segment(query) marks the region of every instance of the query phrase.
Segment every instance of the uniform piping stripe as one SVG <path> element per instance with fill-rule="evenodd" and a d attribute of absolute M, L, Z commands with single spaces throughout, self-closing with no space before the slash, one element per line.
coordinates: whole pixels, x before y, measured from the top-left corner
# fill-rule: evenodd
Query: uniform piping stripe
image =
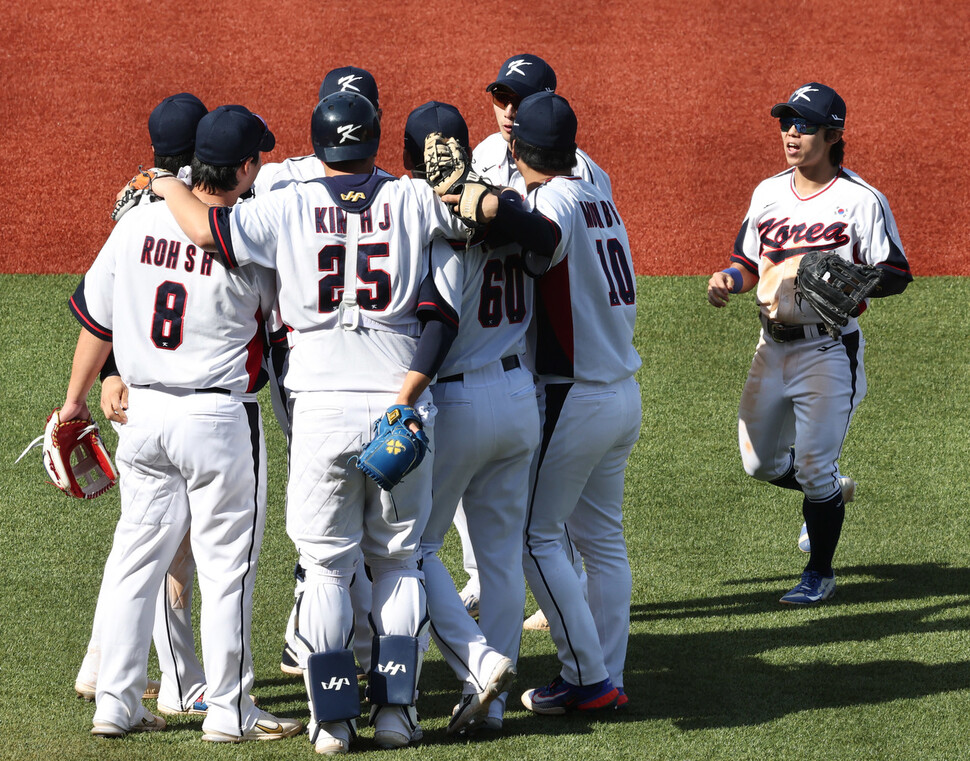
<path fill-rule="evenodd" d="M 580 684 L 583 680 L 581 665 L 571 640 L 568 628 L 559 605 L 553 596 L 552 591 L 529 539 L 529 531 L 535 505 L 536 485 L 541 474 L 544 459 L 566 400 L 573 385 L 571 382 L 561 384 L 548 384 L 545 389 L 545 418 L 543 424 L 542 439 L 540 444 L 535 476 L 530 487 L 531 491 L 526 522 L 525 544 L 529 554 L 533 561 L 544 587 L 552 600 L 556 613 L 563 622 L 563 629 L 567 646 L 573 658 Z"/>
<path fill-rule="evenodd" d="M 228 240 L 225 237 L 221 226 L 219 212 L 221 207 L 214 207 L 209 210 L 209 219 L 210 229 L 220 252 L 224 257 L 230 269 L 238 267 L 238 263 L 235 258 Z"/>
<path fill-rule="evenodd" d="M 842 336 L 842 342 L 846 352 L 849 362 L 851 391 L 850 398 L 850 409 L 845 424 L 843 435 L 843 443 L 846 438 L 853 411 L 856 407 L 858 403 L 856 400 L 857 390 L 860 346 L 860 331 L 853 331 L 852 333 Z"/>
<path fill-rule="evenodd" d="M 260 467 L 263 451 L 261 444 L 259 406 L 257 402 L 243 402 L 249 423 L 254 482 L 253 498 L 253 520 L 250 530 L 250 541 L 246 564 L 246 570 L 241 579 L 239 616 L 240 650 L 239 682 L 242 683 L 246 649 L 249 645 L 250 633 L 245 628 L 245 590 L 255 563 L 255 549 L 257 528 L 260 518 L 259 509 Z M 240 737 L 244 732 L 241 703 L 243 695 L 241 688 L 236 700 L 237 719 Z"/>
<path fill-rule="evenodd" d="M 96 324 L 86 313 L 82 312 L 72 295 L 69 301 L 69 306 L 76 317 L 88 331 L 103 340 L 111 341 L 113 336 L 112 331 L 106 329 Z"/>

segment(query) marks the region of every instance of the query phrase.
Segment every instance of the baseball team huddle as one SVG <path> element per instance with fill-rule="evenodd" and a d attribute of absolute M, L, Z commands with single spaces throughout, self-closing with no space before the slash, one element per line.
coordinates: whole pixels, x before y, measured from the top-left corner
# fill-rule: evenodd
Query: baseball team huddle
<path fill-rule="evenodd" d="M 413 109 L 404 125 L 404 177 L 376 167 L 378 147 L 386 135 L 375 78 L 364 69 L 344 65 L 326 74 L 310 119 L 312 154 L 264 164 L 276 141 L 266 121 L 239 104 L 209 109 L 187 92 L 165 98 L 148 117 L 155 167 L 143 192 L 119 194 L 115 227 L 68 303 L 81 328 L 60 420 L 92 420 L 86 397 L 100 375 L 102 411 L 119 433 L 116 460 L 122 507 L 75 690 L 96 703 L 92 734 L 105 738 L 166 729 L 165 715 L 202 715 L 203 741 L 269 741 L 306 733 L 317 754 L 347 754 L 357 739 L 361 680 L 376 746 L 399 749 L 422 741 L 418 702 L 422 661 L 432 639 L 461 685 L 446 732 L 464 737 L 499 733 L 516 672 L 528 583 L 557 650 L 560 671 L 548 684 L 521 692 L 521 703 L 535 714 L 622 710 L 632 582 L 621 518 L 625 468 L 641 429 L 640 357 L 634 347 L 636 282 L 629 240 L 606 173 L 576 144 L 578 121 L 549 64 L 532 54 L 509 57 L 487 88 L 499 130 L 473 148 L 460 110 L 435 100 Z M 719 308 L 733 295 L 755 289 L 763 327 L 739 409 L 739 446 L 748 475 L 804 494 L 801 548 L 810 556 L 801 580 L 780 602 L 797 606 L 817 604 L 835 592 L 834 553 L 855 483 L 837 463 L 850 421 L 866 390 L 858 317 L 868 298 L 834 326 L 803 297 L 807 277 L 798 265 L 813 252 L 829 252 L 872 273 L 871 298 L 901 293 L 912 278 L 886 198 L 843 165 L 845 104 L 833 89 L 812 81 L 770 110 L 780 123 L 788 168 L 757 186 L 727 268 L 709 278 L 707 300 Z M 285 623 L 281 670 L 305 680 L 309 717 L 274 716 L 256 706 L 251 639 L 253 589 L 267 513 L 267 457 L 257 393 L 267 385 L 287 446 L 285 526 L 298 554 L 293 608 Z M 438 553 L 452 524 L 459 529 L 469 582 L 460 593 Z M 191 615 L 195 577 L 201 594 L 199 661 Z M 161 670 L 160 683 L 147 679 L 152 640 Z"/>

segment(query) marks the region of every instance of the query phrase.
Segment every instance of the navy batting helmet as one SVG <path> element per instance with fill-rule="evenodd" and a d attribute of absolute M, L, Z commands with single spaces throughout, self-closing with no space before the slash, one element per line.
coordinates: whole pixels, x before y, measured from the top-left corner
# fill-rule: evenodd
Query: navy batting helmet
<path fill-rule="evenodd" d="M 325 162 L 330 163 L 362 159 L 376 155 L 379 146 L 380 132 L 380 122 L 375 108 L 367 98 L 360 94 L 349 92 L 337 92 L 323 98 L 314 109 L 311 122 L 311 139 L 316 157 Z"/>

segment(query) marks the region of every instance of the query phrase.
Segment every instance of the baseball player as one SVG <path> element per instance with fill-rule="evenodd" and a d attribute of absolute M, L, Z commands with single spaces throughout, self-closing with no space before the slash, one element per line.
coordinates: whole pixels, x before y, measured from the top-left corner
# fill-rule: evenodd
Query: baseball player
<path fill-rule="evenodd" d="M 285 384 L 292 397 L 293 419 L 290 473 L 287 494 L 287 530 L 297 547 L 307 577 L 300 610 L 299 656 L 310 696 L 312 724 L 310 738 L 319 754 L 346 753 L 355 735 L 354 718 L 359 710 L 352 645 L 354 623 L 349 591 L 362 552 L 373 587 L 374 654 L 368 686 L 376 743 L 384 748 L 403 747 L 423 737 L 414 705 L 421 658 L 419 641 L 427 626 L 426 602 L 419 565 L 419 542 L 430 509 L 432 464 L 424 463 L 390 491 L 382 490 L 353 464 L 372 436 L 373 421 L 393 404 L 414 408 L 429 436 L 433 434 L 433 406 L 427 389 L 458 329 L 455 301 L 442 277 L 433 276 L 445 263 L 433 265 L 428 244 L 434 236 L 464 237 L 464 225 L 439 201 L 427 183 L 381 176 L 373 171 L 381 128 L 374 106 L 362 95 L 342 91 L 322 99 L 314 110 L 310 128 L 315 153 L 325 164 L 325 179 L 293 184 L 231 209 L 208 209 L 170 177 L 158 189 L 196 245 L 213 249 L 230 268 L 250 262 L 276 267 L 282 320 L 293 329 Z"/>
<path fill-rule="evenodd" d="M 524 196 L 527 188 L 511 155 L 509 144 L 516 111 L 523 98 L 539 92 L 556 92 L 557 78 L 551 66 L 540 57 L 530 54 L 518 54 L 511 57 L 503 63 L 496 78 L 485 90 L 491 95 L 494 114 L 499 129 L 476 146 L 473 153 L 473 167 L 478 174 L 498 187 L 513 187 Z M 456 516 L 455 524 L 462 541 L 464 567 L 470 578 L 461 593 L 470 613 L 477 615 L 479 608 L 480 583 L 474 546 L 466 526 L 467 518 L 460 503 Z M 572 175 L 580 177 L 604 191 L 608 196 L 612 195 L 610 177 L 585 152 L 577 148 Z M 525 620 L 523 629 L 548 630 L 548 622 L 541 608 Z M 585 575 L 580 558 L 569 538 L 568 531 L 564 541 L 568 546 L 574 567 L 585 583 Z"/>
<path fill-rule="evenodd" d="M 519 209 L 514 191 L 485 195 L 482 210 L 485 218 L 524 247 L 526 271 L 545 274 L 536 282 L 535 352 L 542 434 L 534 464 L 526 522 L 524 560 L 526 578 L 548 621 L 563 670 L 548 686 L 529 690 L 522 695 L 523 705 L 538 714 L 554 714 L 611 707 L 627 701 L 622 691 L 632 580 L 622 528 L 624 474 L 628 456 L 639 436 L 641 414 L 639 386 L 633 375 L 642 363 L 632 343 L 636 311 L 636 285 L 626 229 L 609 194 L 574 175 L 577 120 L 566 99 L 549 91 L 525 97 L 519 106 L 511 132 L 510 151 L 527 189 L 529 212 Z M 566 526 L 584 559 L 588 576 L 588 603 L 563 541 Z"/>
<path fill-rule="evenodd" d="M 255 184 L 255 194 L 262 195 L 292 183 L 320 179 L 325 176 L 323 165 L 314 153 L 287 159 L 280 163 L 268 164 L 262 168 Z M 369 616 L 371 601 L 371 586 L 366 574 L 355 574 L 350 589 L 355 618 L 354 651 L 359 666 L 358 677 L 364 680 L 371 665 L 371 632 L 369 628 Z M 318 100 L 338 92 L 350 92 L 364 96 L 374 107 L 380 120 L 382 114 L 376 81 L 370 72 L 354 66 L 334 68 L 326 74 L 319 88 Z M 294 592 L 295 602 L 288 619 L 280 667 L 283 672 L 293 675 L 301 675 L 296 642 L 299 635 L 299 607 L 305 580 L 304 569 L 298 565 L 295 570 L 296 583 Z M 281 381 L 285 374 L 286 352 L 274 350 L 271 355 L 271 388 L 277 417 L 288 436 L 290 424 L 287 405 L 287 395 Z M 284 349 L 288 328 L 281 323 L 277 310 L 272 319 L 274 340 L 282 340 Z M 377 174 L 392 176 L 377 167 Z"/>
<path fill-rule="evenodd" d="M 82 327 L 63 413 L 78 417 L 90 417 L 85 402 L 97 372 L 114 345 L 119 372 L 129 389 L 128 422 L 120 428 L 117 461 L 121 484 L 122 512 L 115 535 L 113 573 L 107 580 L 105 620 L 113 624 L 102 629 L 102 651 L 92 735 L 107 737 L 165 729 L 165 720 L 146 711 L 140 703 L 156 601 L 163 580 L 189 527 L 202 592 L 201 627 L 207 706 L 202 739 L 217 742 L 279 739 L 303 731 L 300 721 L 277 718 L 256 708 L 249 694 L 253 681 L 250 636 L 253 582 L 264 527 L 266 502 L 266 463 L 259 407 L 254 395 L 261 384 L 262 322 L 275 298 L 275 274 L 255 266 L 229 274 L 186 238 L 163 203 L 134 208 L 121 219 L 69 302 Z M 194 198 L 207 207 L 229 207 L 250 187 L 259 169 L 261 152 L 271 150 L 276 142 L 264 121 L 241 106 L 222 106 L 200 119 L 192 165 Z"/>
<path fill-rule="evenodd" d="M 195 568 L 188 535 L 180 547 L 177 560 L 169 570 L 178 572 L 162 588 L 156 612 L 154 636 L 162 678 L 160 683 L 149 680 L 144 698 L 159 698 L 159 713 L 205 713 L 204 691 L 205 685 L 203 669 L 197 658 L 191 618 L 192 580 Z M 179 93 L 166 98 L 153 109 L 147 122 L 154 156 L 153 165 L 176 174 L 191 164 L 198 122 L 208 111 L 197 97 L 188 93 Z M 75 691 L 85 699 L 94 700 L 101 654 L 101 632 L 104 608 L 103 597 L 99 595 L 90 640 L 75 682 Z M 118 374 L 113 355 L 109 355 L 101 374 L 102 385 L 101 408 L 108 419 L 120 425 L 128 421 L 126 415 L 128 390 Z M 113 576 L 113 552 L 109 557 L 104 576 Z M 153 197 L 144 193 L 138 203 L 146 203 Z M 169 595 L 176 590 L 182 594 Z"/>
<path fill-rule="evenodd" d="M 432 512 L 420 544 L 432 633 L 447 662 L 463 682 L 463 694 L 447 729 L 450 733 L 501 729 L 507 690 L 515 676 L 514 663 L 518 656 L 525 591 L 521 557 L 529 468 L 539 437 L 539 419 L 532 373 L 525 356 L 527 330 L 532 317 L 533 287 L 523 268 L 521 247 L 516 243 L 497 244 L 489 240 L 466 249 L 465 242 L 457 244 L 462 255 L 451 259 L 454 279 L 460 288 L 459 330 L 431 388 L 437 412 L 435 420 L 435 448 Z M 469 617 L 449 573 L 437 555 L 462 499 L 481 574 L 481 604 L 479 624 Z M 455 106 L 432 101 L 412 111 L 406 120 L 404 166 L 418 176 L 423 173 L 425 136 L 435 132 L 455 139 L 467 150 L 469 129 Z M 431 245 L 448 247 L 450 243 L 440 238 Z"/>
<path fill-rule="evenodd" d="M 844 100 L 830 87 L 813 81 L 795 90 L 786 103 L 775 104 L 770 115 L 779 119 L 782 145 L 789 168 L 758 184 L 735 244 L 730 267 L 711 276 L 707 290 L 708 301 L 717 308 L 725 305 L 732 294 L 756 289 L 762 329 L 739 408 L 739 442 L 744 470 L 752 477 L 804 493 L 802 507 L 810 543 L 810 558 L 799 583 L 781 598 L 781 603 L 804 606 L 824 601 L 834 594 L 836 583 L 832 564 L 844 517 L 845 496 L 837 462 L 850 421 L 867 388 L 863 360 L 864 340 L 856 318 L 851 319 L 838 340 L 827 335 L 817 313 L 803 300 L 795 300 L 794 280 L 802 255 L 815 250 L 835 251 L 847 260 L 878 267 L 882 279 L 875 297 L 901 293 L 912 278 L 892 213 L 884 196 L 843 165 L 846 110 Z"/>

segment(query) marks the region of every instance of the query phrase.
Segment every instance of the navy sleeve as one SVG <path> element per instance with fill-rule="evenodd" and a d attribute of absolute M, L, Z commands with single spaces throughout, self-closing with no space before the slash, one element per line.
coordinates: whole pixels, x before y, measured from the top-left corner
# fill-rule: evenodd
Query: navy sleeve
<path fill-rule="evenodd" d="M 113 340 L 113 334 L 111 329 L 101 325 L 91 317 L 88 311 L 84 294 L 84 280 L 83 277 L 75 292 L 69 300 L 69 308 L 82 327 L 90 332 L 99 339 L 109 342 Z"/>
<path fill-rule="evenodd" d="M 458 324 L 437 320 L 431 320 L 426 324 L 418 341 L 417 348 L 409 369 L 423 374 L 429 377 L 434 377 L 440 368 L 458 333 Z"/>
<path fill-rule="evenodd" d="M 227 207 L 212 207 L 209 212 L 209 221 L 210 229 L 216 248 L 215 255 L 227 269 L 235 269 L 238 265 L 232 247 L 229 223 L 231 208 Z"/>
<path fill-rule="evenodd" d="M 117 367 L 112 348 L 112 349 L 105 361 L 100 372 L 100 380 L 103 382 L 109 377 L 121 375 Z"/>
<path fill-rule="evenodd" d="M 548 267 L 562 236 L 561 230 L 556 223 L 536 211 L 529 211 L 523 206 L 517 193 L 506 191 L 499 196 L 499 205 L 494 224 L 500 234 L 507 236 L 521 245 L 525 253 L 526 271 L 532 278 L 541 275 Z"/>

